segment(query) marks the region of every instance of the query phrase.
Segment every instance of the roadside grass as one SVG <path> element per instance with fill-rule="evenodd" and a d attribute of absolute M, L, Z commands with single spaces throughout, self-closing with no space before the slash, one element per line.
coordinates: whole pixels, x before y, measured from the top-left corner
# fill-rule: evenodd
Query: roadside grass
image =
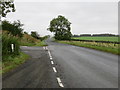
<path fill-rule="evenodd" d="M 17 67 L 21 64 L 23 64 L 27 59 L 28 61 L 29 56 L 26 54 L 22 52 L 21 51 L 20 55 L 14 57 L 12 56 L 6 56 L 6 61 L 5 59 L 3 63 L 2 61 L 2 69 L 0 70 L 0 74 L 3 73 L 3 74 Z"/>
<path fill-rule="evenodd" d="M 88 40 L 101 41 L 109 41 L 116 42 L 120 42 L 120 37 L 72 37 L 72 39 L 77 39 L 84 40 Z"/>
<path fill-rule="evenodd" d="M 23 42 L 19 45 L 24 46 L 32 46 L 37 45 L 35 43 Z"/>
<path fill-rule="evenodd" d="M 120 44 L 113 44 L 103 43 L 89 42 L 75 41 L 55 41 L 59 43 L 60 43 L 73 45 L 83 47 L 90 48 L 98 50 L 107 52 L 115 54 L 120 55 L 120 46 L 119 48 Z"/>
<path fill-rule="evenodd" d="M 49 46 L 45 43 L 44 39 L 43 41 L 37 42 L 35 46 Z"/>

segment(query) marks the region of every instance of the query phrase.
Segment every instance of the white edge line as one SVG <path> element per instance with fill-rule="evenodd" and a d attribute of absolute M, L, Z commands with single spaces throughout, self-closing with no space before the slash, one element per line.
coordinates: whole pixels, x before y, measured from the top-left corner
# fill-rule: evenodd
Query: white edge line
<path fill-rule="evenodd" d="M 57 71 L 55 67 L 53 67 L 54 72 L 56 73 Z"/>
<path fill-rule="evenodd" d="M 57 80 L 60 87 L 64 87 L 59 77 L 57 77 Z"/>

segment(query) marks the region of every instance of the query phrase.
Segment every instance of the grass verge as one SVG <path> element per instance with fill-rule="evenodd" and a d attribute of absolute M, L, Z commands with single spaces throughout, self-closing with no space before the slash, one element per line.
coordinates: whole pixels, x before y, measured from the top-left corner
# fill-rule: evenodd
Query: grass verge
<path fill-rule="evenodd" d="M 49 46 L 44 42 L 46 41 L 41 41 L 35 44 L 37 45 L 34 46 Z"/>
<path fill-rule="evenodd" d="M 22 52 L 21 51 L 20 55 L 14 57 L 10 56 L 9 55 L 3 63 L 2 61 L 2 70 L 0 70 L 0 73 L 4 73 L 3 74 L 15 68 L 26 61 L 29 57 L 28 55 Z"/>
<path fill-rule="evenodd" d="M 59 43 L 60 43 L 73 45 L 83 47 L 90 48 L 102 51 L 111 53 L 115 54 L 120 55 L 120 50 L 119 45 L 115 45 L 114 47 L 114 44 L 108 45 L 110 44 L 104 43 L 99 43 L 97 44 L 90 42 L 85 43 L 80 41 L 55 41 Z M 102 44 L 103 44 L 103 45 L 102 46 Z"/>

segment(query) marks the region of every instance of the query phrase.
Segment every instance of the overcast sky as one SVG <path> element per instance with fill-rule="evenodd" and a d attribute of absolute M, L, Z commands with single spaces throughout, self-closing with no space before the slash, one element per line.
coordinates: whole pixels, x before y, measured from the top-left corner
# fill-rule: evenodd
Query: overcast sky
<path fill-rule="evenodd" d="M 64 16 L 72 23 L 71 26 L 71 31 L 73 34 L 94 33 L 112 33 L 117 34 L 118 32 L 118 3 L 116 2 L 15 2 L 15 4 L 16 12 L 8 14 L 6 19 L 10 21 L 19 20 L 24 24 L 24 31 L 26 31 L 30 33 L 32 31 L 37 31 L 41 36 L 51 34 L 47 29 L 51 20 L 59 15 L 63 15 Z"/>

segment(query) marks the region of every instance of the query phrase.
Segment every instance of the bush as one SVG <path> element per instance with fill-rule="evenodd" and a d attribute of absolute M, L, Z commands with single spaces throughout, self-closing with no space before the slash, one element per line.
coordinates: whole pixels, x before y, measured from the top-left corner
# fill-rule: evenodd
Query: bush
<path fill-rule="evenodd" d="M 10 56 L 11 55 L 12 56 L 19 55 L 19 41 L 18 43 L 19 38 L 14 36 L 10 34 L 8 34 L 4 32 L 2 35 L 2 53 L 3 57 L 2 57 L 4 62 L 6 56 L 7 58 L 8 54 Z M 14 44 L 14 51 L 12 51 L 11 44 Z"/>

